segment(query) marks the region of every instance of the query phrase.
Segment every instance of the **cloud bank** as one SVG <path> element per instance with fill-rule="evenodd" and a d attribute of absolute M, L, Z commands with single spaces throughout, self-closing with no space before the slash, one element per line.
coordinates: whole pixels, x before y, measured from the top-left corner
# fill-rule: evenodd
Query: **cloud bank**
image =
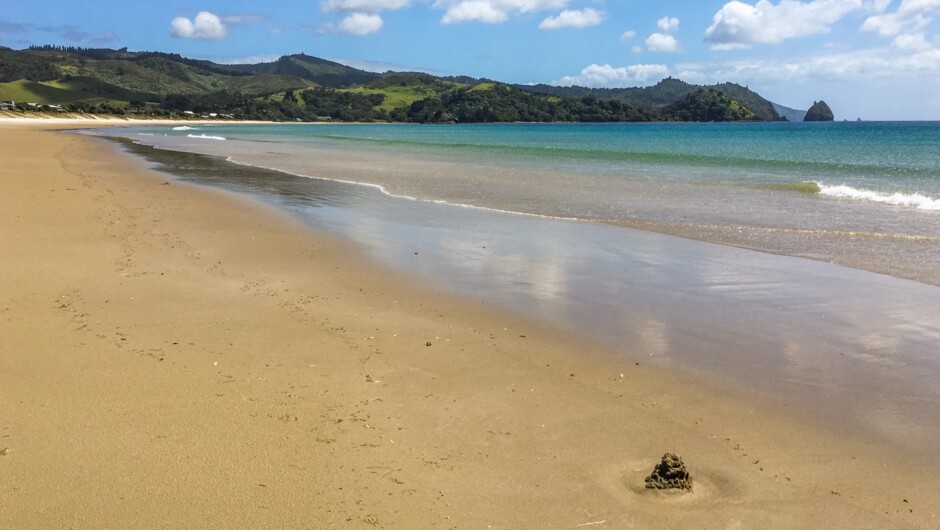
<path fill-rule="evenodd" d="M 737 0 L 732 0 L 724 5 L 714 16 L 712 23 L 705 33 L 705 38 L 713 49 L 724 50 L 750 47 L 756 45 L 777 44 L 789 39 L 829 32 L 832 25 L 847 15 L 864 7 L 863 0 L 812 0 L 805 2 L 794 0 L 780 0 L 776 5 L 768 0 L 760 0 L 753 5 Z"/>
<path fill-rule="evenodd" d="M 445 25 L 469 22 L 478 22 L 491 24 L 504 22 L 517 15 L 555 9 L 564 9 L 568 5 L 568 0 L 436 0 L 433 7 L 446 10 L 440 22 Z"/>
<path fill-rule="evenodd" d="M 592 64 L 581 71 L 577 76 L 566 76 L 551 83 L 558 86 L 580 86 L 596 88 L 605 87 L 629 87 L 653 84 L 668 76 L 670 71 L 666 65 L 658 64 L 639 64 L 623 67 L 613 67 L 608 64 L 602 65 Z"/>

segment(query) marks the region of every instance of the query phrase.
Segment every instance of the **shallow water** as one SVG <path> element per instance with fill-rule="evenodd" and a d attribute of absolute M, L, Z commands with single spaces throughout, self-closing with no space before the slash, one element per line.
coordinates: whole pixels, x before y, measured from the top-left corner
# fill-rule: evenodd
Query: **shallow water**
<path fill-rule="evenodd" d="M 520 215 L 389 197 L 378 189 L 248 168 L 194 155 L 177 154 L 136 147 L 165 170 L 190 181 L 249 194 L 292 213 L 310 226 L 349 238 L 382 264 L 413 273 L 441 287 L 535 318 L 610 346 L 626 363 L 641 362 L 677 366 L 781 401 L 831 422 L 920 451 L 940 450 L 940 386 L 940 287 L 804 259 L 774 255 L 609 225 Z"/>
<path fill-rule="evenodd" d="M 807 257 L 940 285 L 940 123 L 859 123 L 777 124 L 519 124 L 464 126 L 362 125 L 203 126 L 181 130 L 163 126 L 119 131 L 138 142 L 163 148 L 224 156 L 241 164 L 278 169 L 299 175 L 373 184 L 392 195 L 513 212 L 605 222 L 793 256 Z"/>

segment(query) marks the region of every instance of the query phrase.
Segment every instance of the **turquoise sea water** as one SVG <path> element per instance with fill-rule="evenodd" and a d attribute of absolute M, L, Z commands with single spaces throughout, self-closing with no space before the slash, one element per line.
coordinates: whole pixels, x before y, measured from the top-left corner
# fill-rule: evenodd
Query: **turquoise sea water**
<path fill-rule="evenodd" d="M 233 139 L 306 143 L 328 140 L 381 149 L 412 148 L 456 155 L 461 159 L 479 156 L 533 163 L 542 158 L 543 164 L 577 165 L 580 171 L 616 171 L 637 164 L 720 170 L 724 172 L 710 171 L 675 172 L 671 177 L 738 181 L 744 183 L 804 181 L 817 179 L 829 186 L 844 184 L 887 193 L 899 192 L 920 193 L 935 199 L 920 206 L 927 209 L 940 209 L 940 122 L 839 122 L 806 124 L 773 123 L 707 124 L 502 124 L 450 126 L 349 124 L 325 126 L 248 126 L 199 128 L 205 133 Z M 185 130 L 169 133 L 188 136 L 193 133 Z"/>
<path fill-rule="evenodd" d="M 276 169 L 299 175 L 375 185 L 391 195 L 513 212 L 627 225 L 697 239 L 840 263 L 940 285 L 940 138 L 940 122 L 841 122 L 837 123 L 651 124 L 492 124 L 451 126 L 376 124 L 188 126 L 129 129 L 119 133 L 151 146 L 223 156 L 242 164 Z"/>

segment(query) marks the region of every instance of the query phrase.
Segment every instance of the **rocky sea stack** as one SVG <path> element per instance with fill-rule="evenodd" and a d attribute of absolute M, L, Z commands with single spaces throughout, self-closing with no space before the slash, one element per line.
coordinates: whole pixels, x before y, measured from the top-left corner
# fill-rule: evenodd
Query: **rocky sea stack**
<path fill-rule="evenodd" d="M 813 106 L 807 111 L 803 121 L 807 122 L 824 121 L 833 121 L 834 117 L 833 112 L 825 101 L 814 102 Z"/>
<path fill-rule="evenodd" d="M 662 458 L 661 462 L 655 466 L 651 475 L 645 479 L 646 488 L 651 489 L 673 489 L 692 490 L 692 479 L 687 469 L 680 456 L 672 453 L 666 453 Z"/>

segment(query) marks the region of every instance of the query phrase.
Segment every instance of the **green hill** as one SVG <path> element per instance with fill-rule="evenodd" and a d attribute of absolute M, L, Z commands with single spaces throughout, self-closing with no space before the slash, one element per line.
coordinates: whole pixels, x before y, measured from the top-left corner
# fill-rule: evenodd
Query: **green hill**
<path fill-rule="evenodd" d="M 380 74 L 360 70 L 334 62 L 302 54 L 281 57 L 276 62 L 247 65 L 230 65 L 217 67 L 229 72 L 252 75 L 259 74 L 269 74 L 298 77 L 328 88 L 344 88 L 366 84 L 380 78 Z"/>
<path fill-rule="evenodd" d="M 732 99 L 724 93 L 714 88 L 703 88 L 685 96 L 682 100 L 669 106 L 666 111 L 667 114 L 681 121 L 703 122 L 751 121 L 755 119 L 755 113 L 737 101 Z"/>
<path fill-rule="evenodd" d="M 76 101 L 113 100 L 139 100 L 159 102 L 169 95 L 206 95 L 222 91 L 237 92 L 250 96 L 261 96 L 292 88 L 315 86 L 314 82 L 302 77 L 287 74 L 265 73 L 254 75 L 229 70 L 224 66 L 205 61 L 190 60 L 177 55 L 146 52 L 135 53 L 124 50 L 98 50 L 41 48 L 17 51 L 0 49 L 0 99 L 33 101 L 37 103 L 56 103 Z M 48 90 L 35 83 L 58 83 L 50 86 L 60 90 Z"/>
<path fill-rule="evenodd" d="M 782 118 L 775 108 L 774 104 L 747 88 L 737 84 L 731 83 L 716 84 L 705 88 L 715 90 L 741 105 L 755 115 L 752 119 L 756 119 L 760 121 L 780 121 Z"/>
<path fill-rule="evenodd" d="M 596 89 L 576 86 L 566 87 L 548 85 L 516 86 L 521 89 L 538 93 L 577 98 L 592 96 L 602 100 L 618 100 L 642 107 L 651 107 L 659 109 L 678 103 L 691 94 L 703 89 L 714 89 L 745 107 L 753 113 L 752 119 L 762 121 L 776 121 L 781 119 L 772 103 L 746 87 L 731 83 L 726 83 L 709 86 L 694 85 L 671 77 L 662 80 L 654 86 L 629 88 L 604 88 Z"/>
<path fill-rule="evenodd" d="M 0 100 L 62 105 L 75 112 L 121 113 L 125 111 L 158 115 L 213 114 L 252 119 L 306 121 L 329 119 L 345 121 L 482 122 L 531 121 L 573 121 L 596 122 L 689 120 L 694 121 L 754 120 L 780 120 L 773 104 L 743 86 L 728 83 L 704 87 L 669 78 L 647 88 L 597 89 L 570 87 L 509 85 L 489 80 L 466 77 L 441 77 L 419 72 L 368 72 L 304 54 L 289 55 L 266 63 L 227 65 L 168 53 L 44 46 L 19 51 L 0 47 Z"/>
<path fill-rule="evenodd" d="M 404 72 L 389 72 L 380 76 L 366 85 L 345 90 L 355 93 L 366 95 L 383 95 L 383 100 L 379 108 L 385 111 L 390 112 L 407 108 L 417 101 L 440 96 L 447 91 L 459 88 L 465 85 L 424 73 Z"/>

